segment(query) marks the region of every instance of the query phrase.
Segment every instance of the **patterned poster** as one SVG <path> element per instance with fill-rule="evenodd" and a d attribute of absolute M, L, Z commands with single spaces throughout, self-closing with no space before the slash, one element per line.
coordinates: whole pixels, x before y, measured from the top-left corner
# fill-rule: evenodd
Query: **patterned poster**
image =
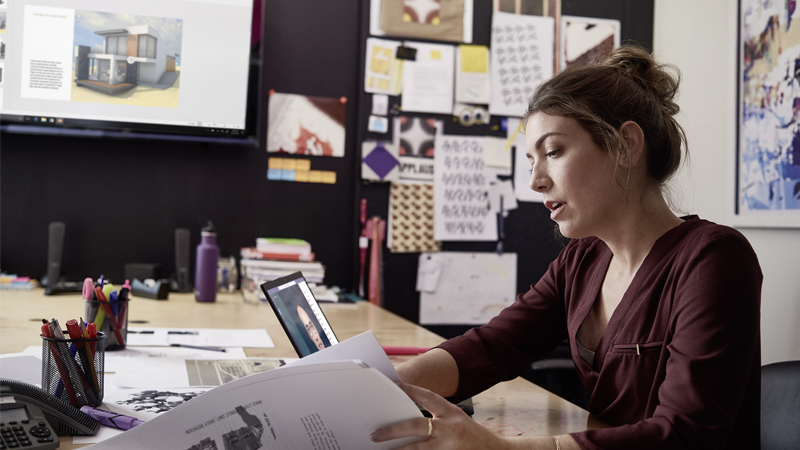
<path fill-rule="evenodd" d="M 739 83 L 740 99 L 737 198 L 737 215 L 752 225 L 800 227 L 800 34 L 800 18 L 793 2 L 777 2 L 762 0 L 742 0 L 741 5 Z"/>
<path fill-rule="evenodd" d="M 441 251 L 441 242 L 434 240 L 434 189 L 433 184 L 406 184 L 392 183 L 390 194 L 390 214 L 391 252 L 408 252 Z"/>
<path fill-rule="evenodd" d="M 441 134 L 436 136 L 434 161 L 435 239 L 445 241 L 497 241 L 497 216 L 490 203 L 489 188 L 490 177 L 484 166 L 484 156 L 485 136 L 454 136 Z"/>
<path fill-rule="evenodd" d="M 564 70 L 569 66 L 575 64 L 579 65 L 602 60 L 610 54 L 612 50 L 620 46 L 621 32 L 621 24 L 619 20 L 591 18 L 587 17 L 562 16 L 561 20 L 560 69 Z"/>
<path fill-rule="evenodd" d="M 278 152 L 303 155 L 343 157 L 345 153 L 345 124 L 346 105 L 338 99 L 279 93 L 274 93 L 269 96 L 267 140 L 267 152 Z"/>
<path fill-rule="evenodd" d="M 488 111 L 492 115 L 520 117 L 524 115 L 530 99 L 538 86 L 553 75 L 554 18 L 550 17 L 519 15 L 494 11 L 492 19 L 491 42 L 491 100 Z"/>

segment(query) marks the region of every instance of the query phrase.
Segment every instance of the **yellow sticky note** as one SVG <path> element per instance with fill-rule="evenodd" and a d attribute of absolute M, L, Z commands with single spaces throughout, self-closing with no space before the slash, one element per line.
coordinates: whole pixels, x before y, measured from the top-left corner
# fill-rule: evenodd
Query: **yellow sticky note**
<path fill-rule="evenodd" d="M 306 171 L 296 171 L 295 174 L 295 181 L 298 182 L 308 182 L 309 180 L 309 171 L 305 170 Z"/>
<path fill-rule="evenodd" d="M 336 172 L 330 171 L 322 171 L 322 178 L 321 182 L 324 183 L 331 184 L 335 184 L 336 182 Z"/>
<path fill-rule="evenodd" d="M 268 168 L 271 169 L 282 169 L 283 167 L 283 158 L 274 158 L 274 157 L 268 159 Z"/>
<path fill-rule="evenodd" d="M 440 60 L 442 59 L 442 55 L 440 50 L 431 50 L 430 53 L 430 59 L 435 60 Z"/>
<path fill-rule="evenodd" d="M 460 45 L 461 61 L 461 68 L 462 72 L 477 73 L 488 73 L 488 48 L 484 46 L 472 45 Z"/>
<path fill-rule="evenodd" d="M 284 165 L 283 169 L 286 170 L 296 170 L 296 160 L 292 159 L 284 159 Z"/>
<path fill-rule="evenodd" d="M 308 171 L 309 176 L 308 177 L 308 182 L 315 183 L 320 183 L 322 179 L 322 172 L 317 170 L 310 170 L 312 171 Z"/>
<path fill-rule="evenodd" d="M 299 171 L 309 171 L 310 169 L 311 164 L 310 160 L 306 159 L 297 159 L 296 162 L 296 170 Z"/>

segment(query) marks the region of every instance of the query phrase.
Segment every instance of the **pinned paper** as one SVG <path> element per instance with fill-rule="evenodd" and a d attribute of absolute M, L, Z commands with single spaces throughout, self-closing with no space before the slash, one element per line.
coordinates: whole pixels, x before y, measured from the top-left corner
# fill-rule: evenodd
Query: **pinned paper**
<path fill-rule="evenodd" d="M 531 171 L 531 165 L 526 155 L 525 142 L 525 136 L 520 127 L 521 120 L 508 118 L 508 138 L 513 146 L 514 160 L 514 177 L 513 175 L 515 193 L 518 201 L 533 202 L 543 202 L 543 195 L 530 188 Z"/>
<path fill-rule="evenodd" d="M 490 182 L 489 195 L 490 202 L 492 206 L 492 210 L 499 213 L 500 197 L 503 196 L 503 215 L 507 216 L 509 211 L 514 210 L 518 208 L 518 203 L 514 194 L 514 191 L 511 180 L 496 180 Z"/>
<path fill-rule="evenodd" d="M 340 99 L 306 96 L 293 94 L 273 93 L 269 96 L 268 128 L 267 133 L 267 152 L 279 152 L 302 155 L 327 156 L 343 157 L 345 144 L 345 123 L 346 106 Z"/>
<path fill-rule="evenodd" d="M 377 133 L 385 134 L 388 130 L 388 118 L 378 116 L 370 115 L 368 125 L 368 131 L 372 132 Z"/>
<path fill-rule="evenodd" d="M 401 107 L 404 112 L 424 112 L 449 114 L 452 108 L 453 102 L 454 70 L 454 46 L 413 42 L 406 42 L 405 46 L 417 48 L 417 57 L 415 61 L 405 61 L 403 67 L 403 94 L 401 100 Z"/>
<path fill-rule="evenodd" d="M 435 239 L 446 241 L 496 241 L 498 236 L 497 231 L 497 217 L 491 209 L 488 196 L 489 184 L 489 176 L 484 167 L 484 158 L 485 136 L 463 136 L 437 135 L 434 173 L 435 199 Z"/>
<path fill-rule="evenodd" d="M 372 97 L 372 114 L 380 116 L 386 116 L 388 112 L 388 96 L 384 94 L 374 94 Z"/>
<path fill-rule="evenodd" d="M 419 292 L 426 292 L 431 293 L 435 292 L 438 285 L 441 274 L 443 262 L 443 255 L 434 253 L 424 253 L 420 255 L 418 265 L 416 289 Z"/>
<path fill-rule="evenodd" d="M 468 45 L 461 45 L 458 49 L 456 60 L 455 100 L 458 102 L 480 104 L 488 104 L 490 100 L 489 55 L 489 50 L 486 46 Z"/>
<path fill-rule="evenodd" d="M 431 118 L 399 116 L 394 121 L 393 143 L 397 146 L 400 162 L 400 180 L 433 181 L 434 165 L 433 161 L 435 137 L 441 130 L 443 125 L 441 121 Z"/>
<path fill-rule="evenodd" d="M 364 142 L 362 145 L 362 179 L 368 180 L 385 181 L 395 181 L 399 179 L 399 162 L 398 158 L 397 147 L 387 142 Z"/>
<path fill-rule="evenodd" d="M 484 162 L 487 166 L 496 168 L 505 169 L 510 171 L 512 162 L 512 152 L 510 147 L 505 146 L 507 139 L 503 138 L 486 137 L 486 140 L 484 154 Z"/>
<path fill-rule="evenodd" d="M 540 84 L 553 75 L 554 55 L 554 19 L 550 17 L 519 15 L 501 12 L 494 12 L 492 17 L 491 56 L 491 99 L 489 110 L 492 115 L 520 117 L 526 112 L 529 100 Z"/>
<path fill-rule="evenodd" d="M 365 91 L 369 93 L 373 93 L 393 95 L 399 95 L 402 88 L 402 61 L 396 58 L 396 52 L 401 43 L 397 41 L 393 41 L 374 38 L 367 38 L 367 62 L 365 65 Z"/>
<path fill-rule="evenodd" d="M 387 243 L 393 253 L 404 252 L 441 251 L 441 242 L 434 240 L 434 190 L 432 184 L 414 183 L 416 184 L 392 183 L 390 193 L 390 218 L 389 223 L 390 231 Z"/>

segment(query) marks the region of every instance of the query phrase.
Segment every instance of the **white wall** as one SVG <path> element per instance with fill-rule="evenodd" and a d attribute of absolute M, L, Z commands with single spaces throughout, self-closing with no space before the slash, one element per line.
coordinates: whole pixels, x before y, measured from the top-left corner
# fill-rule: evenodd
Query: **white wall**
<path fill-rule="evenodd" d="M 680 121 L 687 133 L 691 158 L 690 164 L 681 171 L 673 183 L 673 196 L 679 209 L 722 224 L 732 225 L 732 198 L 736 121 L 736 76 L 737 2 L 732 0 L 655 0 L 654 53 L 659 61 L 676 65 L 682 71 L 683 81 L 679 101 L 681 108 Z M 774 229 L 737 227 L 747 238 L 757 253 L 764 276 L 762 295 L 762 363 L 800 359 L 800 229 Z"/>

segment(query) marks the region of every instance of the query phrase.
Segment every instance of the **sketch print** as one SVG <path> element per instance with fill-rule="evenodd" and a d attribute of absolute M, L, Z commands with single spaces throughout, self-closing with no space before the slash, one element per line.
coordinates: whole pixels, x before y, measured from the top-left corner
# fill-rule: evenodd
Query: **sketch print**
<path fill-rule="evenodd" d="M 740 93 L 739 140 L 737 164 L 737 214 L 757 218 L 757 225 L 779 225 L 800 226 L 800 23 L 795 2 L 776 2 L 769 0 L 742 0 L 739 85 Z"/>
<path fill-rule="evenodd" d="M 178 108 L 180 68 L 180 56 L 182 37 L 182 20 L 91 11 L 76 11 L 75 15 L 73 67 L 72 101 Z"/>
<path fill-rule="evenodd" d="M 243 426 L 222 434 L 223 449 L 228 450 L 255 450 L 262 447 L 261 438 L 264 432 L 264 425 L 259 418 L 255 415 L 248 413 L 243 406 L 236 406 L 235 411 L 243 422 Z M 207 437 L 196 443 L 186 450 L 216 450 L 219 448 L 213 438 Z"/>

